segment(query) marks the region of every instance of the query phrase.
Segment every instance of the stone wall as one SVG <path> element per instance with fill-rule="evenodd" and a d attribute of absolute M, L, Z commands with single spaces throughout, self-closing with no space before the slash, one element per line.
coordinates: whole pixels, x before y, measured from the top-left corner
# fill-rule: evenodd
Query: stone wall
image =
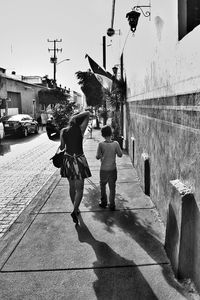
<path fill-rule="evenodd" d="M 150 172 L 149 181 L 150 186 L 149 193 L 152 200 L 158 209 L 163 220 L 167 228 L 166 240 L 172 240 L 173 234 L 177 232 L 177 236 L 174 245 L 174 249 L 170 250 L 171 261 L 176 272 L 180 267 L 180 255 L 183 257 L 179 250 L 180 246 L 184 249 L 182 241 L 190 238 L 188 230 L 184 230 L 182 235 L 183 225 L 187 227 L 185 223 L 195 219 L 193 223 L 192 229 L 195 236 L 189 252 L 193 255 L 195 252 L 193 269 L 188 276 L 193 278 L 200 290 L 200 277 L 195 270 L 196 266 L 200 266 L 200 234 L 198 229 L 199 225 L 200 191 L 200 93 L 172 97 L 128 102 L 126 107 L 127 131 L 126 135 L 129 154 L 134 160 L 133 162 L 139 176 L 144 191 L 145 193 L 145 162 L 148 158 Z M 177 192 L 170 182 L 178 180 L 189 189 L 192 195 L 195 209 L 183 210 L 183 205 L 181 195 L 177 196 Z M 188 211 L 188 216 L 181 217 Z"/>

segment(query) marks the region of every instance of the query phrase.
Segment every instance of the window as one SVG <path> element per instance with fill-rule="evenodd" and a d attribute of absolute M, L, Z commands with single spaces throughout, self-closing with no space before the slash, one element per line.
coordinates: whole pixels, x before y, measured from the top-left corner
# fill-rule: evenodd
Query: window
<path fill-rule="evenodd" d="M 179 40 L 181 39 L 187 34 L 195 28 L 196 26 L 200 24 L 200 1 L 198 0 L 178 0 L 178 12 Z"/>

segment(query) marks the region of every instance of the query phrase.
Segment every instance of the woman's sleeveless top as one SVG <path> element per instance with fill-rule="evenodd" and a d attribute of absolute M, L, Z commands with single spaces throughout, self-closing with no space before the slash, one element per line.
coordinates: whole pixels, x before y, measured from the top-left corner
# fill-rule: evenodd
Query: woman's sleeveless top
<path fill-rule="evenodd" d="M 79 126 L 75 124 L 75 125 L 68 127 L 70 128 L 65 129 L 63 133 L 63 137 L 66 147 L 66 152 L 71 155 L 78 155 L 83 154 L 83 138 L 81 130 Z"/>

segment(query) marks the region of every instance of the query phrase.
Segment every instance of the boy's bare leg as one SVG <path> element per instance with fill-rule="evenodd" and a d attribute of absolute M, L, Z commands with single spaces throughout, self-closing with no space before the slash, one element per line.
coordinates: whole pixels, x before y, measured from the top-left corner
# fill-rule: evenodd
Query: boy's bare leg
<path fill-rule="evenodd" d="M 118 171 L 114 170 L 112 171 L 111 171 L 108 182 L 110 192 L 109 197 L 109 201 L 110 205 L 109 206 L 111 210 L 114 210 L 115 208 L 115 202 L 116 188 L 117 172 Z"/>
<path fill-rule="evenodd" d="M 100 183 L 101 197 L 101 201 L 99 205 L 102 207 L 106 207 L 107 205 L 107 196 L 106 192 L 107 176 L 107 172 L 105 171 L 100 171 Z"/>

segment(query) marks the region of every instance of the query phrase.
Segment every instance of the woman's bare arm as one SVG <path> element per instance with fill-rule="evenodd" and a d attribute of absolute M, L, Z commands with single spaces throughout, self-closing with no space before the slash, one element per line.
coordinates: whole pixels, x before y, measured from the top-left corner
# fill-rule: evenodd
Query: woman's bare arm
<path fill-rule="evenodd" d="M 64 128 L 63 128 L 60 133 L 60 150 L 62 151 L 65 147 L 64 139 L 63 138 L 63 134 Z"/>
<path fill-rule="evenodd" d="M 73 119 L 71 120 L 75 120 L 79 118 L 83 118 L 83 120 L 81 124 L 80 125 L 81 131 L 83 135 L 88 125 L 90 115 L 89 111 L 85 111 L 83 112 L 82 112 L 77 115 L 73 116 Z"/>

